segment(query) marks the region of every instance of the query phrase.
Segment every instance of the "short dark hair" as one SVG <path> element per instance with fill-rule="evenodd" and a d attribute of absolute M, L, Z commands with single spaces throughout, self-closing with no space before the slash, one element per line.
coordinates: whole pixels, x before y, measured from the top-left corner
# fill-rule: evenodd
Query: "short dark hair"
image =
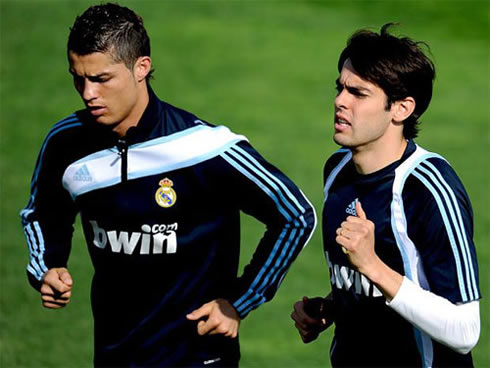
<path fill-rule="evenodd" d="M 432 97 L 433 84 L 435 77 L 435 67 L 433 63 L 422 51 L 421 46 L 425 46 L 430 51 L 429 46 L 423 42 L 417 42 L 407 37 L 397 37 L 389 34 L 388 29 L 395 24 L 393 23 L 384 24 L 379 34 L 365 29 L 355 32 L 349 39 L 346 47 L 340 55 L 338 63 L 338 70 L 341 71 L 345 61 L 349 59 L 356 72 L 360 77 L 381 87 L 387 96 L 387 110 L 391 107 L 392 103 L 410 96 L 415 99 L 415 110 L 404 122 L 403 136 L 408 139 L 416 137 L 419 130 L 419 118 L 426 111 Z"/>
<path fill-rule="evenodd" d="M 129 8 L 112 3 L 109 3 L 90 7 L 81 15 L 76 18 L 74 23 L 70 30 L 67 47 L 67 52 L 71 51 L 80 55 L 85 55 L 96 52 L 109 53 L 115 62 L 123 62 L 131 71 L 139 57 L 144 56 L 150 56 L 151 51 L 149 38 L 143 24 L 143 19 Z M 152 70 L 147 76 L 147 80 L 151 79 Z"/>

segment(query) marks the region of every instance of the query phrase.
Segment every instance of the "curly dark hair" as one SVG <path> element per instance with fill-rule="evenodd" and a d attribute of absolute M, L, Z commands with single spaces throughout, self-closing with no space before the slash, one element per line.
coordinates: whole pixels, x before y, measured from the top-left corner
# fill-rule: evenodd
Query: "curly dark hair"
<path fill-rule="evenodd" d="M 108 3 L 89 7 L 82 15 L 76 18 L 74 23 L 70 30 L 67 47 L 67 52 L 71 51 L 80 55 L 85 55 L 96 52 L 109 53 L 115 62 L 122 62 L 131 70 L 138 58 L 142 56 L 150 56 L 151 51 L 149 38 L 143 24 L 143 19 L 129 8 L 112 3 Z M 153 70 L 146 76 L 147 80 L 151 79 Z"/>
<path fill-rule="evenodd" d="M 387 96 L 387 110 L 391 107 L 392 103 L 410 96 L 415 100 L 415 110 L 404 122 L 403 136 L 408 139 L 415 138 L 418 134 L 420 121 L 418 120 L 428 107 L 432 97 L 433 84 L 435 77 L 435 67 L 433 63 L 423 52 L 421 46 L 425 46 L 430 51 L 428 45 L 423 42 L 417 42 L 407 37 L 397 37 L 390 34 L 387 30 L 395 24 L 393 23 L 384 24 L 379 34 L 365 29 L 355 32 L 349 39 L 346 47 L 342 52 L 338 61 L 338 70 L 341 71 L 345 61 L 349 59 L 356 72 L 360 77 L 381 87 Z"/>

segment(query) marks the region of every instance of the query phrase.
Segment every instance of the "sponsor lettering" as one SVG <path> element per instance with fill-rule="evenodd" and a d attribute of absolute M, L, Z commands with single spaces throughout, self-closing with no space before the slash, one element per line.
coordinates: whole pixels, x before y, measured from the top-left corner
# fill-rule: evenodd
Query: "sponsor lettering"
<path fill-rule="evenodd" d="M 172 254 L 177 252 L 177 237 L 178 223 L 168 224 L 157 224 L 151 225 L 145 224 L 141 226 L 142 232 L 132 232 L 112 230 L 108 231 L 98 225 L 96 221 L 89 221 L 92 227 L 93 233 L 93 244 L 100 249 L 105 249 L 108 243 L 112 252 L 116 253 L 133 254 L 139 245 L 139 253 L 147 255 L 152 254 L 161 254 L 165 251 L 166 254 Z"/>
<path fill-rule="evenodd" d="M 370 297 L 380 297 L 383 295 L 378 288 L 365 276 L 359 272 L 346 266 L 341 266 L 337 264 L 332 264 L 330 260 L 327 252 L 325 252 L 326 259 L 330 270 L 330 279 L 332 286 L 333 286 L 339 289 L 351 290 L 358 294 Z"/>

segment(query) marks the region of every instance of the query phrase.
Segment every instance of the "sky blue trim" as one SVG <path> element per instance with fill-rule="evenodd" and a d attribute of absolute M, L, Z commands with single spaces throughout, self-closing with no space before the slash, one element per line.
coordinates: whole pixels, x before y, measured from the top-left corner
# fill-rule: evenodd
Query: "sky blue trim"
<path fill-rule="evenodd" d="M 276 190 L 280 197 L 296 218 L 299 218 L 302 223 L 304 227 L 308 227 L 303 215 L 305 213 L 305 209 L 282 181 L 271 172 L 267 170 L 264 166 L 245 150 L 238 146 L 232 147 L 232 151 L 238 151 L 238 156 L 240 153 L 247 158 L 254 164 L 258 167 L 256 168 L 248 162 L 246 161 L 247 166 L 251 167 L 253 171 L 260 170 L 282 188 L 289 200 L 296 204 L 299 213 L 294 209 L 292 204 L 285 198 L 279 188 L 275 187 L 273 188 Z M 299 192 L 304 198 L 307 203 L 306 197 L 300 190 Z M 298 225 L 296 219 L 294 224 Z"/>
<path fill-rule="evenodd" d="M 405 168 L 402 172 L 403 174 L 400 181 L 400 185 L 393 194 L 399 195 L 400 199 L 399 204 L 403 223 L 406 231 L 407 229 L 407 223 L 402 196 L 402 192 L 406 181 L 408 177 L 416 168 L 423 161 L 433 157 L 443 159 L 443 156 L 427 151 L 416 158 L 406 169 L 403 163 L 399 168 Z M 409 279 L 413 281 L 413 276 L 409 258 L 406 252 L 404 245 L 405 244 L 400 237 L 396 223 L 394 214 L 395 198 L 393 195 L 391 206 L 391 224 L 398 248 L 401 254 L 404 266 L 405 276 Z M 427 367 L 425 360 L 425 355 L 431 352 L 426 351 L 424 345 L 424 334 L 414 326 L 413 328 L 416 344 L 420 354 L 423 367 Z M 416 146 L 416 151 L 412 154 L 416 154 L 422 150 L 419 146 Z M 398 169 L 395 172 L 397 176 Z"/>
<path fill-rule="evenodd" d="M 25 208 L 23 209 L 19 212 L 20 216 L 24 219 L 27 218 L 30 214 L 34 212 L 34 210 L 33 209 L 29 209 Z M 30 201 L 28 202 L 31 202 L 32 195 L 31 197 L 30 195 Z"/>
<path fill-rule="evenodd" d="M 237 139 L 227 143 L 224 145 L 214 150 L 187 160 L 181 161 L 173 165 L 166 165 L 162 163 L 163 165 L 150 170 L 144 170 L 128 172 L 128 180 L 138 179 L 139 178 L 179 169 L 192 166 L 198 164 L 207 160 L 218 156 L 229 149 L 229 148 L 237 143 L 241 139 Z M 130 160 L 131 156 L 127 159 Z"/>
<path fill-rule="evenodd" d="M 243 166 L 248 168 L 250 172 L 264 180 L 267 183 L 274 189 L 274 196 L 275 200 L 279 207 L 281 203 L 285 204 L 287 208 L 291 211 L 294 217 L 298 217 L 299 214 L 297 210 L 293 208 L 289 201 L 288 202 L 281 192 L 276 184 L 268 177 L 263 173 L 259 171 L 245 159 L 237 153 L 232 150 L 226 154 L 232 156 L 242 164 Z M 288 213 L 287 219 L 290 221 L 292 220 Z"/>
<path fill-rule="evenodd" d="M 340 149 L 335 153 L 340 153 L 347 152 L 347 153 L 341 160 L 332 170 L 325 181 L 324 190 L 324 203 L 325 203 L 328 197 L 328 193 L 331 186 L 338 174 L 342 169 L 349 162 L 352 157 L 352 153 L 350 150 L 346 149 Z"/>
<path fill-rule="evenodd" d="M 470 291 L 470 297 L 474 300 L 479 298 L 472 257 L 471 257 L 468 239 L 461 213 L 459 205 L 453 190 L 441 174 L 433 164 L 429 162 L 424 162 L 428 167 L 433 170 L 439 180 L 445 188 L 452 200 L 452 202 L 456 216 L 452 213 L 452 217 L 456 220 L 453 222 L 459 226 L 455 226 L 462 249 L 463 257 L 466 268 L 466 274 L 467 280 L 471 280 L 468 284 Z"/>
<path fill-rule="evenodd" d="M 51 130 L 55 129 L 64 124 L 70 123 L 75 121 L 79 121 L 79 120 L 75 113 L 74 113 L 70 115 L 61 120 L 54 124 Z"/>
<path fill-rule="evenodd" d="M 395 236 L 397 246 L 402 256 L 405 273 L 408 278 L 413 281 L 413 277 L 410 264 L 410 260 L 403 245 L 404 243 L 401 238 L 399 234 L 398 229 L 396 225 L 396 220 L 394 215 L 394 211 L 395 201 L 393 197 L 391 205 L 391 224 L 394 236 Z M 400 204 L 402 217 L 404 225 L 406 230 L 407 224 L 403 202 L 401 200 Z M 400 196 L 401 198 L 401 191 Z"/>
<path fill-rule="evenodd" d="M 276 262 L 274 269 L 278 270 L 274 273 L 270 272 L 267 278 L 257 290 L 257 292 L 263 294 L 269 285 L 274 283 L 279 275 L 282 275 L 284 269 L 290 262 L 291 257 L 293 256 L 294 252 L 297 248 L 299 241 L 304 233 L 304 228 L 300 228 L 298 235 L 298 228 L 294 228 L 286 243 L 286 246 L 284 246 L 279 257 Z M 273 273 L 271 282 L 267 283 L 268 280 Z"/>
<path fill-rule="evenodd" d="M 294 196 L 283 182 L 269 171 L 257 160 L 245 150 L 238 146 L 232 148 L 232 150 L 236 150 L 242 154 L 258 167 L 262 172 L 268 176 L 280 186 L 284 191 L 289 198 L 289 200 L 293 202 L 298 208 L 300 213 L 304 213 L 305 211 L 304 207 L 300 204 L 295 196 Z M 295 216 L 298 216 L 297 212 L 293 211 L 295 214 Z"/>
<path fill-rule="evenodd" d="M 40 156 L 39 164 L 34 173 L 33 182 L 37 182 L 37 178 L 43 161 L 42 157 L 44 156 L 44 153 L 50 139 L 55 135 L 64 130 L 71 128 L 71 127 L 80 126 L 82 125 L 82 123 L 76 120 L 71 120 L 63 123 L 63 126 L 60 122 L 59 126 L 51 130 L 50 132 L 47 136 L 41 149 Z"/>
<path fill-rule="evenodd" d="M 257 295 L 254 299 L 260 298 L 258 301 L 254 300 L 254 303 L 249 305 L 242 313 L 244 315 L 248 313 L 257 306 L 264 303 L 266 300 L 266 298 L 262 295 L 258 296 Z"/>
<path fill-rule="evenodd" d="M 292 245 L 296 235 L 297 229 L 293 229 L 290 234 L 283 247 L 281 247 L 280 252 L 274 264 L 270 268 L 267 272 L 260 285 L 256 288 L 255 292 L 255 296 L 250 299 L 240 306 L 240 311 L 252 304 L 258 298 L 256 297 L 262 296 L 265 289 L 273 283 L 277 277 L 277 273 L 282 269 L 282 261 L 291 245 Z M 297 245 L 298 239 L 296 239 L 296 243 L 294 247 L 290 248 L 294 250 Z M 256 285 L 255 280 L 258 281 L 260 277 L 256 277 L 253 284 Z M 289 260 L 289 256 L 285 261 L 286 265 Z M 269 279 L 272 277 L 271 283 L 269 283 Z"/>
<path fill-rule="evenodd" d="M 417 158 L 403 171 L 403 175 L 400 181 L 400 187 L 396 189 L 401 198 L 405 182 L 408 177 L 422 161 L 435 157 L 437 158 L 444 159 L 440 155 L 427 151 L 423 153 Z M 393 197 L 391 208 L 391 212 L 392 214 L 391 219 L 393 232 L 399 249 L 402 255 L 402 259 L 404 264 L 404 268 L 406 275 L 409 279 L 413 281 L 413 276 L 411 270 L 409 257 L 407 255 L 404 248 L 401 247 L 403 243 L 400 237 L 396 227 L 396 223 L 393 214 L 393 209 L 395 202 Z M 403 204 L 403 201 L 400 201 L 401 212 L 402 214 L 402 218 L 406 228 L 407 220 L 406 222 L 405 212 Z M 416 151 L 412 154 L 415 155 L 423 149 L 416 145 Z M 403 164 L 398 168 L 404 168 Z M 394 171 L 397 172 L 398 169 Z"/>
<path fill-rule="evenodd" d="M 38 255 L 37 249 L 36 251 L 35 246 L 35 240 L 34 235 L 32 231 L 32 229 L 30 229 L 30 225 L 29 225 L 24 228 L 24 231 L 27 241 L 29 252 L 31 268 L 34 272 L 30 272 L 39 280 L 42 277 L 43 273 L 41 269 L 36 260 L 36 258 Z"/>
<path fill-rule="evenodd" d="M 38 189 L 37 182 L 39 173 L 43 163 L 43 156 L 49 140 L 56 134 L 71 127 L 83 125 L 77 119 L 71 120 L 66 119 L 58 123 L 56 128 L 53 128 L 46 138 L 40 152 L 39 157 L 38 165 L 35 169 L 31 184 L 31 196 L 29 202 L 25 208 L 25 210 L 31 209 L 33 207 L 35 198 L 37 194 Z M 28 215 L 23 211 L 21 211 L 21 214 Z"/>
<path fill-rule="evenodd" d="M 252 284 L 244 295 L 240 299 L 233 303 L 239 313 L 242 309 L 241 304 L 253 293 L 255 292 L 254 289 L 259 280 L 262 276 L 271 263 L 274 256 L 280 248 L 283 240 L 288 230 L 288 229 L 284 228 L 275 243 L 271 253 L 268 258 L 266 262 L 261 269 L 255 278 Z"/>
<path fill-rule="evenodd" d="M 26 268 L 28 272 L 32 274 L 38 281 L 41 281 L 42 277 L 43 276 L 39 276 L 35 270 L 31 267 L 30 263 L 29 263 Z"/>
<path fill-rule="evenodd" d="M 422 367 L 426 368 L 430 368 L 431 366 L 427 365 L 425 359 L 426 361 L 425 357 L 428 352 L 425 350 L 424 345 L 424 333 L 414 326 L 412 326 L 413 328 L 416 344 L 418 347 L 421 358 Z"/>
<path fill-rule="evenodd" d="M 465 290 L 464 285 L 464 279 L 462 273 L 461 266 L 461 262 L 456 246 L 454 235 L 451 228 L 444 205 L 439 195 L 435 189 L 428 180 L 419 173 L 418 174 L 417 169 L 413 171 L 413 175 L 419 179 L 431 192 L 437 204 L 444 222 L 450 242 L 453 253 L 455 260 L 457 272 L 457 276 L 459 281 L 459 288 L 462 296 L 463 302 L 468 301 L 468 297 Z M 434 180 L 433 174 L 427 174 Z"/>
<path fill-rule="evenodd" d="M 266 301 L 266 299 L 263 295 L 270 285 L 274 285 L 274 284 L 279 276 L 282 278 L 285 274 L 287 270 L 291 263 L 290 261 L 294 253 L 298 246 L 299 241 L 304 234 L 304 228 L 302 228 L 299 235 L 294 237 L 295 241 L 295 245 L 289 248 L 289 252 L 285 261 L 280 264 L 276 267 L 276 271 L 273 275 L 273 277 L 270 283 L 264 282 L 262 286 L 257 290 L 257 293 L 260 294 L 261 298 L 258 302 L 252 303 L 249 306 L 244 312 L 247 313 L 259 305 Z M 282 253 L 287 252 L 285 247 Z M 268 274 L 272 274 L 272 270 L 271 272 Z M 293 240 L 291 238 L 291 243 Z"/>
<path fill-rule="evenodd" d="M 234 159 L 229 156 L 229 152 L 224 152 L 221 156 L 241 173 L 252 181 L 266 193 L 274 202 L 279 211 L 286 219 L 289 223 L 292 220 L 290 216 L 287 212 L 281 205 L 278 199 L 270 189 L 263 184 L 254 176 L 242 166 L 235 161 Z"/>
<path fill-rule="evenodd" d="M 128 171 L 128 180 L 133 180 L 153 175 L 155 175 L 195 165 L 217 156 L 227 150 L 238 142 L 242 140 L 241 138 L 237 138 L 214 150 L 187 160 L 180 161 L 172 165 L 167 165 L 162 160 L 161 165 L 150 169 L 142 170 L 134 170 Z M 78 196 L 93 190 L 95 190 L 111 186 L 120 183 L 120 173 L 118 173 L 117 177 L 111 178 L 101 182 L 97 182 L 90 185 L 83 186 L 78 190 L 71 193 L 74 199 Z M 77 165 L 100 158 L 104 158 L 111 155 L 115 155 L 114 160 L 118 159 L 117 152 L 112 148 L 94 153 L 73 163 Z M 137 146 L 139 148 L 156 146 L 164 142 L 158 140 L 152 140 L 152 144 L 132 145 L 128 151 L 128 158 L 129 166 L 131 166 L 131 159 L 133 155 L 138 155 L 131 150 Z M 208 129 L 204 126 L 197 126 L 196 128 L 192 128 L 192 130 L 201 129 Z M 169 137 L 164 137 L 167 142 Z M 191 134 L 189 132 L 185 135 Z"/>
<path fill-rule="evenodd" d="M 471 282 L 472 267 L 469 267 L 468 263 L 467 246 L 467 242 L 465 245 L 466 235 L 465 231 L 460 227 L 464 226 L 461 222 L 461 217 L 457 218 L 455 211 L 459 210 L 458 204 L 455 200 L 454 195 L 452 192 L 451 188 L 447 187 L 447 184 L 443 187 L 445 183 L 442 178 L 437 178 L 428 170 L 421 166 L 416 170 L 419 170 L 427 175 L 432 179 L 433 183 L 440 191 L 448 208 L 449 213 L 448 222 L 454 225 L 455 230 L 458 241 L 457 242 L 453 235 L 453 239 L 456 249 L 459 245 L 463 257 L 463 261 L 460 266 L 465 269 L 466 279 L 468 283 L 465 282 L 463 277 L 463 284 L 468 286 L 470 300 L 474 300 L 473 289 Z M 448 196 L 448 192 L 451 197 L 451 200 Z M 463 237 L 462 231 L 465 233 Z M 436 180 L 440 179 L 440 181 Z"/>
<path fill-rule="evenodd" d="M 44 258 L 43 258 L 45 251 L 45 243 L 44 239 L 43 234 L 38 221 L 34 221 L 33 223 L 34 227 L 37 237 L 39 240 L 39 251 L 40 249 L 38 260 L 39 258 L 39 263 L 42 270 L 45 272 L 48 270 L 44 262 Z"/>
<path fill-rule="evenodd" d="M 400 182 L 401 184 L 400 188 L 403 188 L 405 182 L 407 178 L 418 165 L 422 162 L 427 160 L 431 158 L 438 158 L 444 160 L 444 158 L 436 153 L 428 152 L 421 154 L 418 158 L 414 160 L 410 166 L 406 169 L 405 168 L 403 176 Z M 418 146 L 416 146 L 416 151 L 412 154 L 416 154 L 419 150 L 423 149 Z"/>

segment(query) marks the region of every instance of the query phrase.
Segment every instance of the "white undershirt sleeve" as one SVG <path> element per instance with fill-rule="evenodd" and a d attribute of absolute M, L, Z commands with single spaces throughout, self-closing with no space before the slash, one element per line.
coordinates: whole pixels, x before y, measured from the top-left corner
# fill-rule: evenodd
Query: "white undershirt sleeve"
<path fill-rule="evenodd" d="M 423 289 L 404 276 L 401 287 L 393 299 L 386 304 L 416 327 L 427 334 L 433 339 L 445 345 L 459 353 L 464 354 L 468 353 L 474 347 L 478 341 L 480 333 L 480 323 L 479 302 L 478 300 L 462 304 L 454 304 L 442 297 Z"/>

